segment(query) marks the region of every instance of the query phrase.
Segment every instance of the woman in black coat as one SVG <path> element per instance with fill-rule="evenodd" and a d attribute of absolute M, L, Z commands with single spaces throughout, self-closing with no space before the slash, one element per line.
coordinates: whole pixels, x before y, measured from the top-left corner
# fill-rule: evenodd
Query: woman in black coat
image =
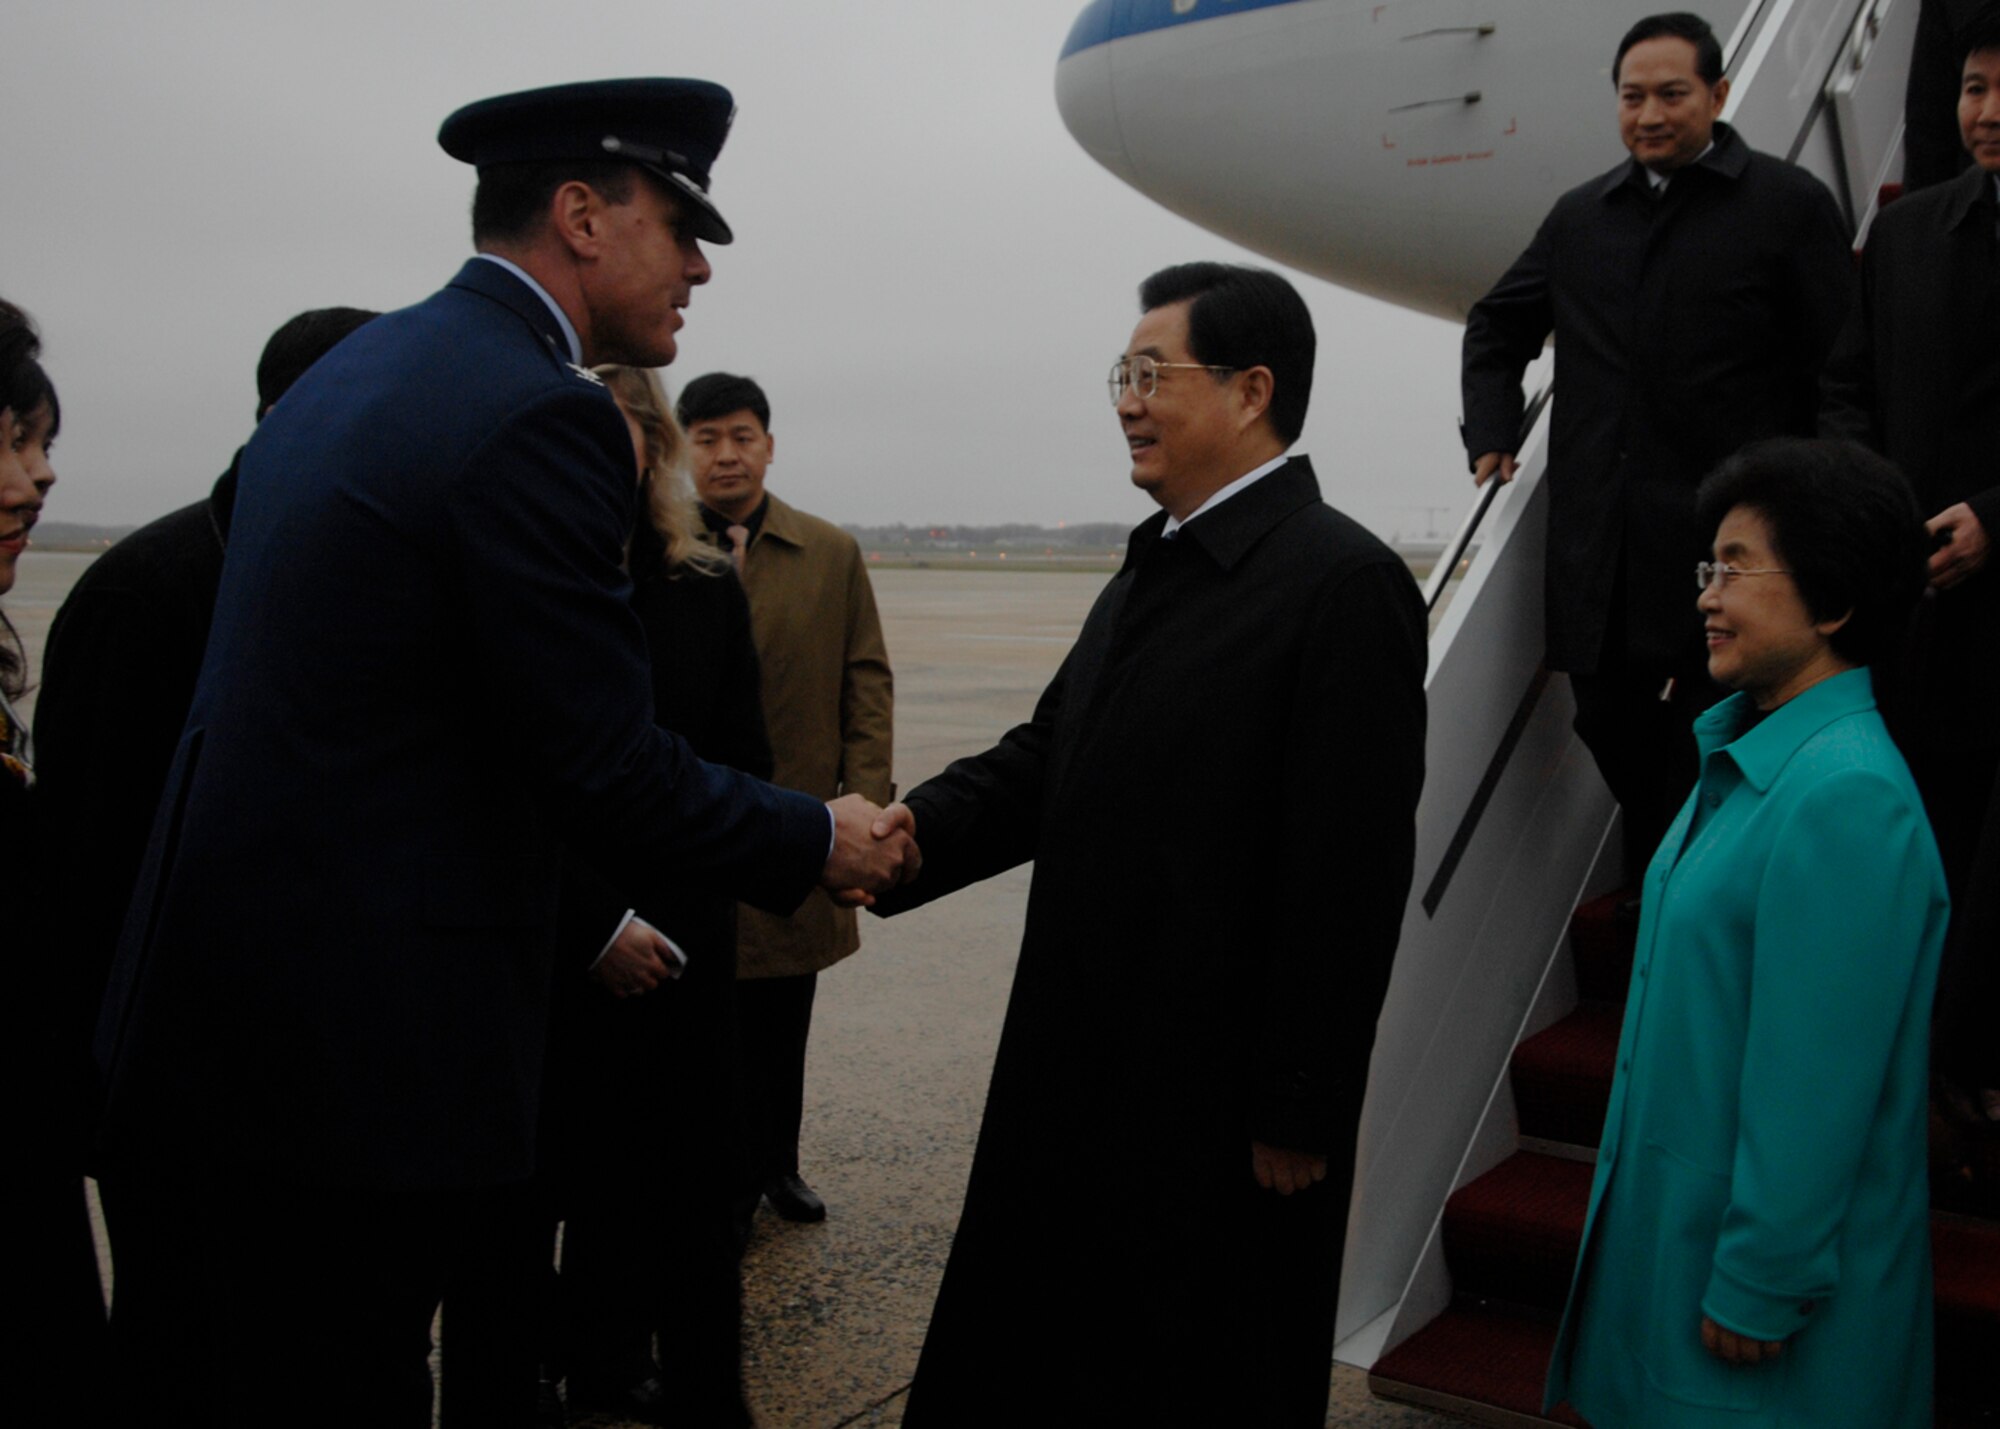
<path fill-rule="evenodd" d="M 26 1402 L 15 1409 L 28 1417 L 90 1422 L 96 1410 L 106 1332 L 105 1310 L 83 1182 L 83 1159 L 92 1087 L 87 1038 L 95 1008 L 85 1005 L 82 980 L 48 931 L 51 922 L 30 894 L 42 885 L 42 851 L 32 823 L 32 746 L 15 704 L 30 685 L 25 656 L 11 624 L 0 613 L 0 897 L 6 905 L 5 939 L 18 975 L 13 1002 L 18 1020 L 11 1035 L 19 1070 L 36 1079 L 15 1116 L 15 1169 L 8 1182 L 24 1205 L 19 1220 L 26 1229 L 10 1259 L 10 1292 L 19 1326 L 14 1347 L 22 1364 L 34 1367 L 21 1383 Z M 26 313 L 0 299 L 0 596 L 13 589 L 19 559 L 55 477 L 47 454 L 61 423 L 54 386 L 37 360 L 40 342 Z"/>
<path fill-rule="evenodd" d="M 594 850 L 592 872 L 572 878 L 577 910 L 565 922 L 595 930 L 585 941 L 601 945 L 628 907 L 687 955 L 681 975 L 639 996 L 615 997 L 595 978 L 572 977 L 559 987 L 548 1078 L 543 1165 L 551 1170 L 565 1219 L 562 1303 L 570 1403 L 706 1426 L 748 1424 L 740 1382 L 740 1288 L 730 1206 L 736 1160 L 735 902 L 727 894 L 609 850 Z M 656 377 L 638 368 L 601 370 L 631 424 L 642 468 L 642 513 L 632 545 L 633 605 L 651 648 L 656 722 L 684 737 L 698 756 L 768 779 L 771 769 L 747 602 L 726 557 L 695 538 L 694 499 L 679 465 L 680 434 Z"/>

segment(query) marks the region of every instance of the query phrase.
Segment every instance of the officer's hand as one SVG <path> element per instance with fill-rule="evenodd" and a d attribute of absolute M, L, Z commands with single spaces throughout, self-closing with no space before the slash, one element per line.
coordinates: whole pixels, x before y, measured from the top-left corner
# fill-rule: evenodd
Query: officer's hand
<path fill-rule="evenodd" d="M 628 921 L 606 952 L 590 970 L 590 976 L 614 996 L 625 998 L 643 995 L 674 974 L 669 972 L 669 963 L 676 961 L 663 936 L 641 919 L 634 917 Z"/>
<path fill-rule="evenodd" d="M 914 838 L 914 815 L 900 803 L 886 812 L 862 796 L 850 794 L 828 804 L 835 821 L 835 842 L 820 881 L 843 906 L 871 906 L 874 896 L 915 878 L 922 862 Z"/>

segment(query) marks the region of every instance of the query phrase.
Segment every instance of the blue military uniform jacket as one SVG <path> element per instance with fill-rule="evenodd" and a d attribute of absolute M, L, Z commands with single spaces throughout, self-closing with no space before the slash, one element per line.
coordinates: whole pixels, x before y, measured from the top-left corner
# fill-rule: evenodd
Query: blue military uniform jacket
<path fill-rule="evenodd" d="M 1547 1400 L 1567 1399 L 1598 1425 L 1916 1429 L 1931 1424 L 1931 1296 L 1926 1136 L 1929 1018 L 1948 905 L 1936 849 L 1915 786 L 1875 710 L 1868 671 L 1855 669 L 1816 684 L 1756 722 L 1748 696 L 1734 695 L 1696 721 L 1703 775 L 1648 871 L 1631 989 L 1578 1267 L 1550 1372 Z M 1698 1335 L 1703 1315 L 1739 1335 L 1787 1342 L 1780 1358 L 1754 1367 L 1732 1366 L 1706 1353 Z"/>
<path fill-rule="evenodd" d="M 820 804 L 699 761 L 652 720 L 648 663 L 620 563 L 635 507 L 631 445 L 614 403 L 594 377 L 570 365 L 554 315 L 529 287 L 494 263 L 472 260 L 443 292 L 361 329 L 315 366 L 261 426 L 243 456 L 231 539 L 206 660 L 119 951 L 97 1039 L 107 1098 L 102 1141 L 111 1164 L 386 1188 L 438 1188 L 502 1182 L 531 1170 L 562 855 L 571 842 L 596 839 L 773 907 L 790 908 L 812 887 L 826 855 L 828 822 Z"/>

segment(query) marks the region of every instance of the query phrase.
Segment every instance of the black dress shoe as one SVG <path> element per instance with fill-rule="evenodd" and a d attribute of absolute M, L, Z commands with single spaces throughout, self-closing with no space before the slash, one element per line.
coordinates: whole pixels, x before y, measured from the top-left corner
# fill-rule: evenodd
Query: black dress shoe
<path fill-rule="evenodd" d="M 777 1214 L 788 1221 L 806 1223 L 824 1221 L 826 1214 L 826 1204 L 801 1178 L 796 1172 L 787 1172 L 772 1178 L 765 1186 L 764 1193 Z"/>
<path fill-rule="evenodd" d="M 567 1385 L 567 1398 L 570 1409 L 586 1412 L 613 1414 L 622 1419 L 655 1425 L 665 1424 L 668 1397 L 665 1387 L 658 1375 L 651 1375 L 621 1389 L 571 1375 Z"/>

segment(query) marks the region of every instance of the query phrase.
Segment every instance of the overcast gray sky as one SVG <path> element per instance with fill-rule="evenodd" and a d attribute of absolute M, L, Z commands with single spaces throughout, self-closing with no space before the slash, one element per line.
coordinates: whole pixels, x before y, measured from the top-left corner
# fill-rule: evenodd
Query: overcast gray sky
<path fill-rule="evenodd" d="M 333 304 L 399 308 L 442 286 L 466 254 L 472 172 L 435 148 L 437 124 L 457 105 L 495 93 L 579 79 L 654 73 L 712 78 L 734 89 L 740 112 L 713 186 L 738 235 L 689 311 L 669 387 L 716 367 L 753 373 L 771 392 L 780 453 L 770 481 L 791 500 L 840 522 L 1138 521 L 1152 508 L 1134 489 L 1101 378 L 1136 322 L 1135 283 L 1154 268 L 1195 257 L 1250 257 L 1138 196 L 1085 156 L 1064 131 L 1053 100 L 1054 62 L 1082 0 L 873 0 L 862 6 L 810 0 L 600 0 L 585 6 L 534 0 L 342 0 L 330 5 L 211 0 L 162 5 L 96 0 L 31 0 L 10 10 L 0 62 L 4 133 L 0 293 L 36 314 L 65 409 L 49 520 L 141 522 L 200 496 L 253 425 L 255 359 L 271 329 L 298 310 Z M 1388 536 L 1455 519 L 1471 493 L 1455 438 L 1457 328 L 1293 274 L 1316 314 L 1321 358 L 1306 439 L 1329 499 Z"/>

